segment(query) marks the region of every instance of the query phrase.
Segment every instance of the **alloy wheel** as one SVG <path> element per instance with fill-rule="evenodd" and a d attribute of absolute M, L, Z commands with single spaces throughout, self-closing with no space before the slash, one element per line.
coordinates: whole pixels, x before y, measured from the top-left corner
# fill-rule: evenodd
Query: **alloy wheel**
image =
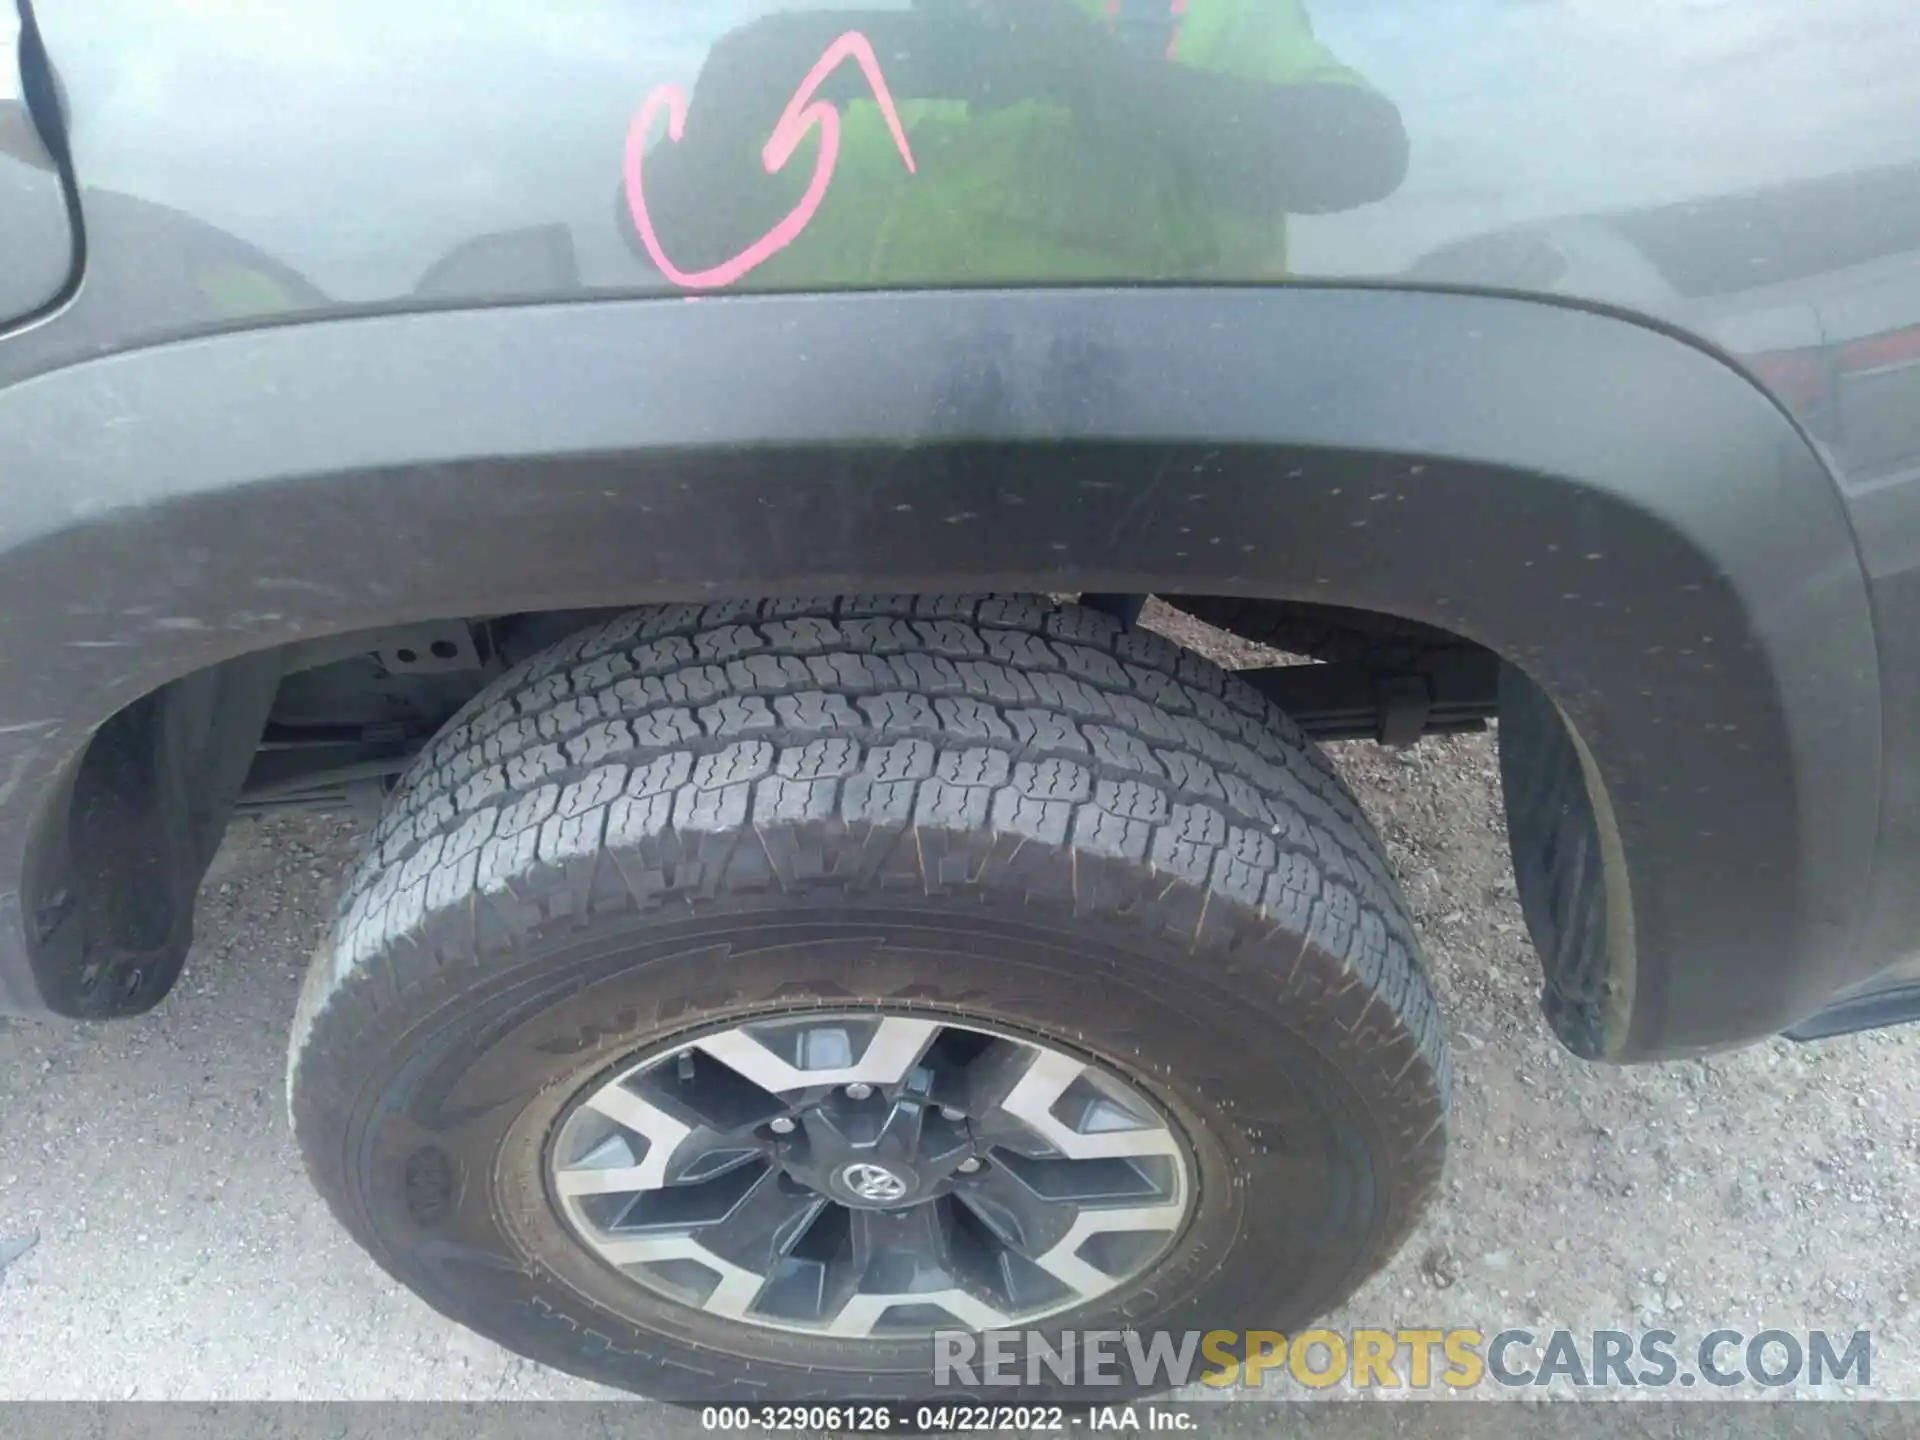
<path fill-rule="evenodd" d="M 1192 1196 L 1191 1157 L 1161 1109 L 1110 1067 L 1040 1041 L 925 1012 L 860 1011 L 757 1019 L 670 1046 L 587 1086 L 558 1126 L 548 1152 L 548 1182 L 571 1231 L 588 1250 L 646 1289 L 721 1317 L 784 1331 L 892 1340 L 953 1328 L 986 1329 L 1029 1322 L 1081 1306 L 1139 1277 L 1165 1252 L 1182 1225 Z"/>

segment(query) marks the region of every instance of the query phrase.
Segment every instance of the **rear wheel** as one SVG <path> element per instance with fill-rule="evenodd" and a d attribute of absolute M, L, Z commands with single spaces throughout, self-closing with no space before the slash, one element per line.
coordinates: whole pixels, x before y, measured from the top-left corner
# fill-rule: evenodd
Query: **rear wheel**
<path fill-rule="evenodd" d="M 1443 1165 L 1446 1065 L 1437 1013 L 1378 841 L 1324 758 L 1256 693 L 1197 657 L 1089 611 L 1029 597 L 872 598 L 647 609 L 563 643 L 501 680 L 439 737 L 393 797 L 302 996 L 289 1071 L 294 1124 L 314 1178 L 338 1216 L 387 1269 L 446 1313 L 536 1360 L 671 1399 L 929 1395 L 936 1330 L 1289 1329 L 1336 1304 L 1394 1251 L 1431 1195 Z"/>

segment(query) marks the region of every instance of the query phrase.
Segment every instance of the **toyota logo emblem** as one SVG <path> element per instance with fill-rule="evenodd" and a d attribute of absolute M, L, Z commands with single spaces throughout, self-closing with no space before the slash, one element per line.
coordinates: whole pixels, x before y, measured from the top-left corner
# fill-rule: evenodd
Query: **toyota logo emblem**
<path fill-rule="evenodd" d="M 900 1175 L 880 1165 L 861 1162 L 846 1165 L 839 1174 L 839 1180 L 849 1193 L 862 1200 L 879 1204 L 883 1204 L 901 1200 L 908 1192 L 908 1184 Z"/>

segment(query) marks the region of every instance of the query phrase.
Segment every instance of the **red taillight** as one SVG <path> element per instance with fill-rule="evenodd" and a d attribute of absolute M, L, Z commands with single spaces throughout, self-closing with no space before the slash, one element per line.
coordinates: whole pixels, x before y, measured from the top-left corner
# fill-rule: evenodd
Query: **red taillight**
<path fill-rule="evenodd" d="M 1826 407 L 1833 397 L 1833 352 L 1826 349 L 1799 349 L 1772 352 L 1746 357 L 1747 365 L 1775 395 L 1795 410 L 1814 410 Z"/>
<path fill-rule="evenodd" d="M 1920 363 L 1920 327 L 1910 327 L 1850 342 L 1839 349 L 1838 368 L 1842 374 L 1855 374 L 1911 364 Z"/>

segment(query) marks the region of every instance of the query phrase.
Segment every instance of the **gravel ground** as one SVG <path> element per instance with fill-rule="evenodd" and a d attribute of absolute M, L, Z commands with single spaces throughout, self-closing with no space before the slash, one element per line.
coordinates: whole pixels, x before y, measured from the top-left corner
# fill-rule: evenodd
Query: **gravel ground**
<path fill-rule="evenodd" d="M 1622 1070 L 1584 1065 L 1558 1048 L 1535 1008 L 1536 973 L 1508 871 L 1492 737 L 1435 740 L 1404 754 L 1337 746 L 1337 757 L 1386 837 L 1424 935 L 1456 1047 L 1457 1141 L 1444 1203 L 1391 1267 L 1328 1323 L 1335 1326 L 1676 1330 L 1685 1342 L 1713 1328 L 1873 1331 L 1871 1396 L 1920 1400 L 1920 1104 L 1920 1028 L 1797 1047 L 1780 1041 L 1704 1061 Z M 100 1029 L 0 1024 L 0 1335 L 0 1399 L 587 1398 L 605 1393 L 512 1356 L 450 1325 L 389 1281 L 342 1236 L 306 1185 L 284 1118 L 283 1045 L 297 986 L 358 835 L 343 819 L 290 817 L 237 824 L 205 885 L 196 951 L 178 991 L 154 1017 Z M 1257 652 L 1161 614 L 1153 620 L 1235 664 Z"/>

